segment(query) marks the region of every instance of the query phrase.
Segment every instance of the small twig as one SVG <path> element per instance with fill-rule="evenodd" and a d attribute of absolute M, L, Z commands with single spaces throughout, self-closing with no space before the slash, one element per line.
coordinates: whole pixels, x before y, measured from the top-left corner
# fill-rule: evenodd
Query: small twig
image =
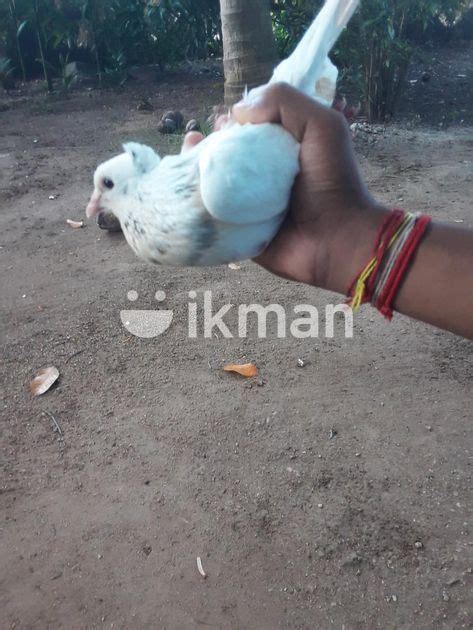
<path fill-rule="evenodd" d="M 53 430 L 54 432 L 58 432 L 60 436 L 63 436 L 63 432 L 61 428 L 53 414 L 48 411 L 43 410 L 43 414 L 47 415 L 52 421 L 54 426 L 53 425 Z"/>
<path fill-rule="evenodd" d="M 84 349 L 82 349 L 77 351 L 68 357 L 65 361 L 66 363 L 83 352 L 84 352 Z"/>

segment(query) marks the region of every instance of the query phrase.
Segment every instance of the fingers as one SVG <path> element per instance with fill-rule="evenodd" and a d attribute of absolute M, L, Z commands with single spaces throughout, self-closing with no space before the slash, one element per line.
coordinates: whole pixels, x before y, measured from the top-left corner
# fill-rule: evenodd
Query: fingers
<path fill-rule="evenodd" d="M 241 124 L 249 122 L 256 124 L 266 122 L 282 124 L 300 143 L 303 139 L 308 121 L 317 119 L 321 125 L 333 122 L 334 112 L 309 98 L 299 91 L 284 83 L 276 83 L 268 87 L 251 91 L 247 98 L 236 104 L 233 108 L 233 118 Z"/>
<path fill-rule="evenodd" d="M 247 98 L 234 105 L 232 113 L 233 119 L 240 124 L 251 123 L 257 124 L 267 122 L 277 123 L 283 125 L 300 143 L 303 138 L 309 121 L 316 122 L 322 126 L 341 122 L 339 114 L 318 103 L 301 92 L 284 83 L 276 83 L 267 87 L 258 88 L 251 91 Z M 191 149 L 204 139 L 203 133 L 191 132 L 185 136 L 181 152 L 184 153 Z M 225 127 L 229 120 L 229 115 L 221 115 L 215 120 L 214 131 L 218 131 Z"/>
<path fill-rule="evenodd" d="M 204 135 L 202 133 L 193 131 L 186 134 L 182 146 L 181 153 L 184 153 L 190 150 L 194 147 L 204 139 Z"/>
<path fill-rule="evenodd" d="M 181 149 L 181 153 L 185 153 L 193 148 L 202 141 L 205 137 L 202 133 L 193 131 L 188 133 L 187 133 L 184 139 L 183 144 Z M 220 130 L 226 126 L 230 118 L 229 115 L 219 115 L 215 121 L 213 131 L 215 132 Z"/>
<path fill-rule="evenodd" d="M 220 130 L 228 123 L 229 119 L 229 115 L 221 115 L 216 118 L 214 125 L 213 131 L 218 131 Z"/>

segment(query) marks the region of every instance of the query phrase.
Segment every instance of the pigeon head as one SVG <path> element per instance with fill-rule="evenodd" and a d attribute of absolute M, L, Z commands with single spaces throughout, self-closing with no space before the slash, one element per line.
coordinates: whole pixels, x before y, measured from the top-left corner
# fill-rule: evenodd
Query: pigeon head
<path fill-rule="evenodd" d="M 93 217 L 106 210 L 110 211 L 119 216 L 116 211 L 121 201 L 132 191 L 140 178 L 153 170 L 159 164 L 160 159 L 153 149 L 145 145 L 132 142 L 123 145 L 125 152 L 99 165 L 94 174 L 94 190 L 86 209 L 86 217 Z"/>

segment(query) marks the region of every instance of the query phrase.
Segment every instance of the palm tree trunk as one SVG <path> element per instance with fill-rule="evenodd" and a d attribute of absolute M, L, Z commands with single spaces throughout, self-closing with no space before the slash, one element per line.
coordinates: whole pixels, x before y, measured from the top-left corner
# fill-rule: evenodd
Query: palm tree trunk
<path fill-rule="evenodd" d="M 250 88 L 266 83 L 270 77 L 276 58 L 276 52 L 272 28 L 269 0 L 220 0 L 223 36 L 225 83 L 225 104 L 230 105 L 240 99 L 246 87 Z"/>

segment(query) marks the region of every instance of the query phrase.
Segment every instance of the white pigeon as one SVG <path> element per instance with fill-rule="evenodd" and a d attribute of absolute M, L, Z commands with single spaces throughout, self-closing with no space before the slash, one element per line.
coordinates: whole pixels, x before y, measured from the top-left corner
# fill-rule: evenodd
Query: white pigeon
<path fill-rule="evenodd" d="M 94 173 L 94 191 L 86 211 L 88 218 L 109 210 L 118 218 L 128 243 L 139 257 L 157 264 L 196 266 L 216 265 L 251 258 L 262 252 L 276 234 L 284 218 L 289 202 L 292 187 L 299 170 L 299 145 L 293 136 L 276 124 L 242 125 L 231 122 L 223 129 L 210 135 L 187 152 L 161 159 L 151 147 L 132 142 L 124 145 L 124 153 L 101 164 Z M 335 95 L 337 71 L 327 56 L 358 5 L 359 0 L 327 0 L 317 17 L 291 56 L 277 66 L 269 84 L 283 80 L 329 107 Z M 250 100 L 267 87 L 262 85 L 247 94 Z"/>

